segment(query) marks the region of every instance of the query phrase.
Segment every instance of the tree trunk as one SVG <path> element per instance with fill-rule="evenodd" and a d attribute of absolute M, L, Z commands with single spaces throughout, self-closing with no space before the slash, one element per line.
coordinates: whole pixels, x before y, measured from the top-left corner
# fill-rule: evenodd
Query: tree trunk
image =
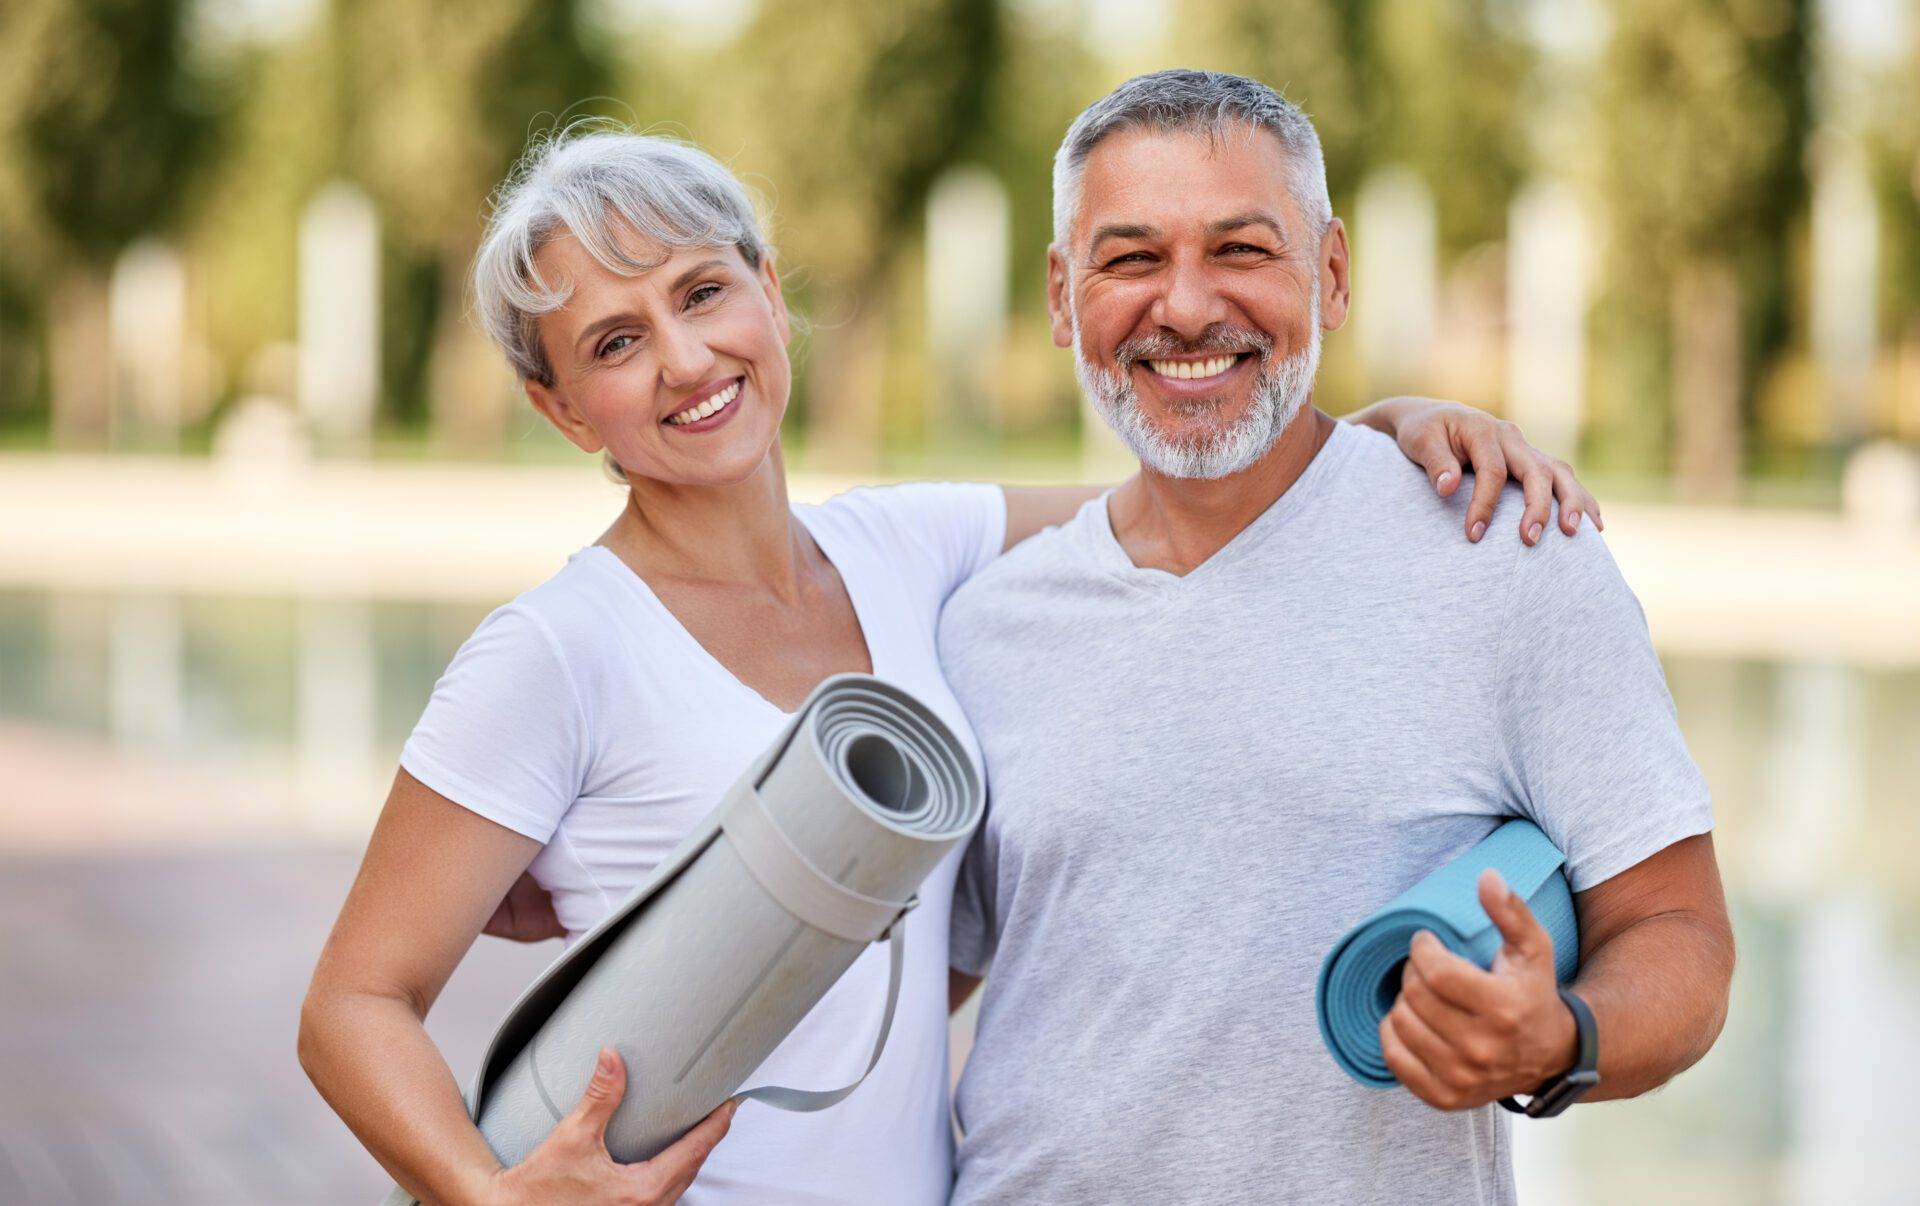
<path fill-rule="evenodd" d="M 107 350 L 110 334 L 109 292 L 107 275 L 91 267 L 77 267 L 57 286 L 51 308 L 51 435 L 56 446 L 75 448 L 103 448 L 108 444 L 113 365 Z"/>
<path fill-rule="evenodd" d="M 1673 294 L 1675 432 L 1679 486 L 1684 497 L 1701 501 L 1730 501 L 1738 493 L 1742 446 L 1741 409 L 1740 292 L 1732 271 L 1723 264 L 1704 262 L 1685 266 L 1675 279 Z"/>
<path fill-rule="evenodd" d="M 869 287 L 854 291 L 855 309 L 845 321 L 813 331 L 806 372 L 809 385 L 809 409 L 806 438 L 808 468 L 859 472 L 871 470 L 879 463 L 882 450 L 882 413 L 889 283 L 876 275 Z"/>
<path fill-rule="evenodd" d="M 466 452 L 499 453 L 507 433 L 509 409 L 519 390 L 504 355 L 467 312 L 465 285 L 474 247 L 463 245 L 446 249 L 440 258 L 440 294 L 426 376 L 432 441 L 437 445 Z"/>

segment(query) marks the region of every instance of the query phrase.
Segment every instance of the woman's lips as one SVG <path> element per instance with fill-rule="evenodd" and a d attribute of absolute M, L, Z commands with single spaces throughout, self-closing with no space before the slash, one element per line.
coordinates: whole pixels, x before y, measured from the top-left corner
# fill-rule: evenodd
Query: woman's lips
<path fill-rule="evenodd" d="M 744 389 L 744 378 L 735 378 L 733 382 L 711 393 L 702 401 L 663 420 L 664 425 L 675 431 L 693 433 L 711 430 L 727 422 L 738 408 L 739 399 Z"/>

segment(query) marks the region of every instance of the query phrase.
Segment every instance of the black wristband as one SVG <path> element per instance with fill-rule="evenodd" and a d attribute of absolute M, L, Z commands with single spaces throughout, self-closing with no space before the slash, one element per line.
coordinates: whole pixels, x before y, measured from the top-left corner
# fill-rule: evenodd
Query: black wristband
<path fill-rule="evenodd" d="M 1500 1104 L 1509 1111 L 1537 1118 L 1556 1116 L 1599 1083 L 1597 1026 L 1591 1010 L 1582 999 L 1564 987 L 1559 987 L 1557 991 L 1574 1018 L 1578 1040 L 1576 1061 L 1571 1069 L 1537 1088 L 1524 1106 L 1511 1096 L 1501 1099 Z"/>

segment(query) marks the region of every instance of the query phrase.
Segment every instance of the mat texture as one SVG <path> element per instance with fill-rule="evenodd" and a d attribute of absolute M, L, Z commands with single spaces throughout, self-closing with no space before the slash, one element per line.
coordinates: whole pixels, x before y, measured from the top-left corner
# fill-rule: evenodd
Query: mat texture
<path fill-rule="evenodd" d="M 614 1045 L 626 1063 L 629 1091 L 607 1126 L 606 1145 L 616 1160 L 629 1163 L 653 1156 L 731 1096 L 750 1097 L 787 1110 L 821 1109 L 845 1097 L 860 1081 L 831 1090 L 741 1086 L 866 948 L 882 938 L 891 944 L 890 983 L 867 1068 L 878 1062 L 891 1022 L 903 964 L 904 917 L 922 880 L 978 823 L 985 804 L 980 776 L 951 730 L 909 693 L 867 675 L 837 675 L 819 684 L 770 748 L 734 784 L 706 820 L 608 917 L 572 945 L 520 998 L 496 1033 L 467 1097 L 468 1111 L 504 1165 L 521 1162 L 580 1099 L 601 1045 Z M 397 1186 L 385 1201 L 391 1206 L 414 1200 Z"/>
<path fill-rule="evenodd" d="M 1398 1083 L 1382 1056 L 1377 1030 L 1398 997 L 1401 969 L 1414 934 L 1428 928 L 1451 950 L 1484 968 L 1490 967 L 1503 938 L 1478 902 L 1477 880 L 1484 868 L 1497 868 L 1510 888 L 1527 900 L 1534 914 L 1554 940 L 1556 976 L 1562 984 L 1571 980 L 1578 968 L 1578 936 L 1570 886 L 1563 871 L 1565 856 L 1532 822 L 1512 819 L 1450 863 L 1441 867 L 1351 930 L 1333 948 L 1322 965 L 1316 995 L 1320 1031 L 1331 1056 L 1351 1077 L 1369 1086 L 1386 1088 Z"/>

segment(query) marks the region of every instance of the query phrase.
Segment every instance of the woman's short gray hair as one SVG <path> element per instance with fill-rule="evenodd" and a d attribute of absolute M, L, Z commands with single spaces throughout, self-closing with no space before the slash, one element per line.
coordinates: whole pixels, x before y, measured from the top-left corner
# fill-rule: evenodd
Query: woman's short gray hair
<path fill-rule="evenodd" d="M 731 245 L 757 270 L 770 252 L 746 189 L 728 169 L 702 150 L 674 138 L 640 133 L 608 119 L 591 118 L 576 122 L 534 141 L 497 191 L 473 269 L 474 302 L 483 325 L 521 377 L 552 385 L 554 371 L 538 338 L 537 318 L 564 305 L 571 287 L 551 285 L 541 277 L 533 258 L 556 234 L 572 234 L 594 259 L 611 271 L 633 276 L 657 265 L 631 256 L 621 242 L 629 232 L 669 249 Z"/>
<path fill-rule="evenodd" d="M 1333 215 L 1327 187 L 1324 160 L 1317 133 L 1307 115 L 1265 84 L 1242 76 L 1220 72 L 1174 69 L 1136 76 L 1085 109 L 1071 125 L 1056 154 L 1053 168 L 1054 242 L 1066 246 L 1077 209 L 1084 166 L 1094 147 L 1111 134 L 1141 126 L 1163 132 L 1194 131 L 1217 137 L 1229 133 L 1233 125 L 1241 124 L 1273 134 L 1288 156 L 1291 189 L 1296 205 L 1316 236 L 1324 232 Z"/>

